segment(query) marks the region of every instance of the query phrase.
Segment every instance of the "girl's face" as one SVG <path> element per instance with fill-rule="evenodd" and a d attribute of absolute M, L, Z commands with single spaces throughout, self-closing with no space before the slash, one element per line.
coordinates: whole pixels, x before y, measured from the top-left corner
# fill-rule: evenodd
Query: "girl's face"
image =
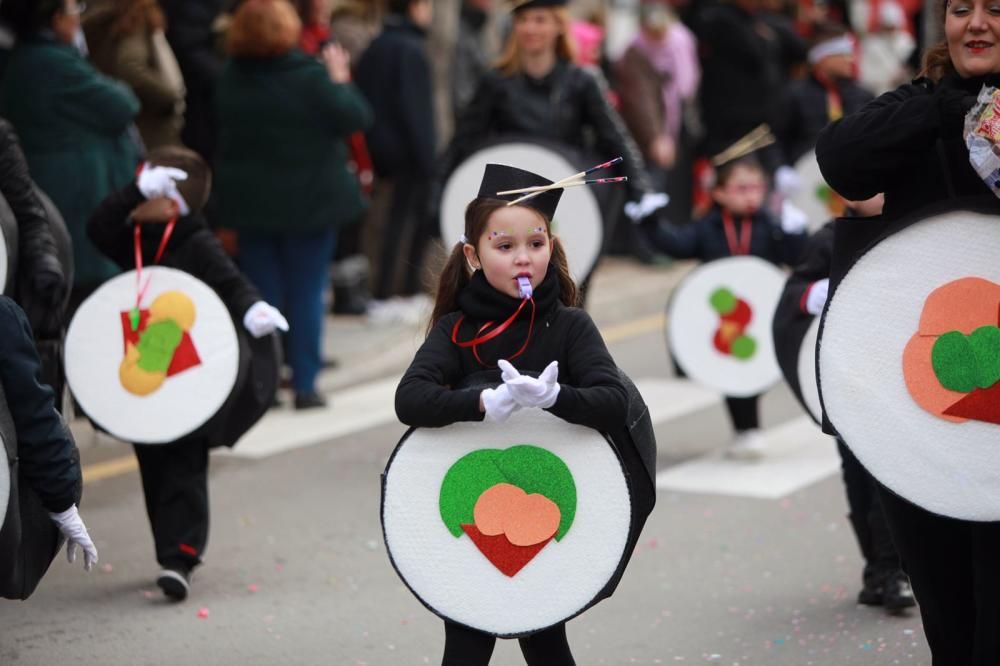
<path fill-rule="evenodd" d="M 946 8 L 945 25 L 945 34 L 951 60 L 958 74 L 965 78 L 1000 72 L 1000 0 L 951 0 Z"/>
<path fill-rule="evenodd" d="M 544 280 L 551 256 L 552 245 L 544 219 L 531 208 L 517 205 L 499 208 L 491 214 L 483 233 L 473 244 L 465 244 L 464 249 L 466 259 L 473 268 L 482 270 L 489 284 L 498 291 L 514 298 L 520 298 L 517 278 L 527 276 L 534 290 Z"/>
<path fill-rule="evenodd" d="M 725 184 L 713 188 L 713 198 L 722 207 L 735 215 L 752 215 L 761 208 L 767 193 L 767 183 L 763 173 L 759 169 L 737 166 L 731 172 Z"/>
<path fill-rule="evenodd" d="M 557 41 L 564 28 L 555 12 L 545 8 L 535 8 L 518 11 L 514 15 L 513 32 L 519 51 L 528 55 L 542 53 L 555 50 Z"/>

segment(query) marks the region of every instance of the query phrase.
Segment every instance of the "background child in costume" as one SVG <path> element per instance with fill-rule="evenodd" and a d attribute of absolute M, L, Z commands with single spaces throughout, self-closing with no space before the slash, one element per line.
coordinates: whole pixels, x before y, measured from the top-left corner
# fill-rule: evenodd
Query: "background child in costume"
<path fill-rule="evenodd" d="M 776 264 L 793 264 L 799 256 L 806 238 L 806 217 L 796 209 L 786 207 L 779 223 L 763 206 L 769 185 L 764 170 L 757 160 L 751 155 L 739 158 L 718 167 L 715 184 L 711 192 L 714 204 L 711 210 L 697 222 L 683 226 L 660 224 L 645 227 L 654 245 L 662 252 L 678 259 L 696 259 L 705 262 L 732 256 L 752 255 Z M 727 453 L 736 457 L 754 458 L 762 453 L 762 444 L 757 434 L 759 423 L 757 395 L 747 398 L 726 398 L 727 406 L 737 437 Z"/>
<path fill-rule="evenodd" d="M 37 495 L 60 531 L 67 540 L 67 558 L 74 563 L 77 547 L 83 550 L 85 568 L 89 571 L 98 560 L 98 552 L 76 507 L 81 494 L 82 482 L 79 454 L 69 432 L 55 408 L 52 389 L 40 381 L 41 369 L 31 330 L 26 315 L 16 303 L 7 297 L 0 296 L 0 339 L 4 340 L 0 352 L 0 382 L 16 436 L 20 483 L 26 483 Z M 0 532 L 0 583 L 5 584 L 12 565 L 9 559 L 22 554 L 9 552 L 6 529 Z M 31 567 L 40 575 L 47 569 L 53 552 L 49 552 L 45 563 L 32 563 Z M 14 524 L 15 520 L 8 516 L 4 523 Z M 25 529 L 36 529 L 40 526 L 21 525 Z M 4 460 L 3 464 L 8 464 L 5 454 L 0 453 Z M 24 540 L 19 536 L 14 539 L 19 542 Z"/>
<path fill-rule="evenodd" d="M 882 606 L 891 614 L 916 605 L 907 577 L 900 567 L 899 556 L 893 543 L 873 478 L 841 439 L 836 437 L 837 447 L 842 463 L 842 474 L 850 512 L 848 518 L 856 536 L 865 562 L 863 573 L 863 587 L 858 596 L 858 604 Z M 809 238 L 800 261 L 789 278 L 775 313 L 774 328 L 778 354 L 792 354 L 795 358 L 788 361 L 797 365 L 799 350 L 781 347 L 781 335 L 790 333 L 796 327 L 808 328 L 815 317 L 821 314 L 827 299 L 834 244 L 834 226 L 832 220 Z M 860 202 L 850 202 L 849 216 L 870 217 L 881 213 L 882 198 L 880 194 L 874 198 Z"/>
<path fill-rule="evenodd" d="M 95 245 L 125 269 L 135 267 L 133 225 L 143 225 L 141 246 L 144 265 L 152 265 L 164 234 L 165 224 L 176 217 L 177 222 L 160 263 L 187 272 L 208 284 L 226 304 L 234 320 L 240 322 L 256 339 L 288 326 L 279 311 L 261 300 L 258 293 L 227 256 L 199 212 L 210 194 L 211 174 L 203 159 L 188 149 L 171 147 L 153 150 L 134 183 L 104 199 L 89 221 L 88 232 Z M 194 436 L 168 444 L 134 446 L 141 473 L 147 511 L 155 542 L 157 560 L 163 568 L 156 581 L 168 597 L 179 600 L 186 598 L 190 585 L 190 573 L 200 562 L 208 537 L 209 513 L 207 481 L 209 447 L 236 443 L 214 441 L 208 436 Z"/>
<path fill-rule="evenodd" d="M 562 190 L 551 190 L 513 207 L 495 192 L 527 186 L 551 184 L 539 176 L 511 167 L 488 164 L 478 196 L 466 210 L 465 238 L 454 246 L 441 276 L 428 334 L 396 390 L 396 413 L 401 422 L 416 427 L 439 427 L 462 421 L 503 421 L 519 409 L 542 408 L 567 421 L 610 433 L 613 439 L 626 428 L 627 392 L 617 368 L 589 314 L 577 308 L 578 292 L 570 276 L 563 247 L 551 232 L 550 223 Z M 495 637 L 446 620 L 445 664 L 488 665 L 495 643 Z M 574 664 L 563 623 L 519 640 L 528 664 L 560 666 Z M 635 446 L 618 446 L 624 464 L 639 489 L 628 553 L 633 546 L 656 497 Z M 459 344 L 489 333 L 482 330 L 486 322 L 507 322 L 498 337 L 462 348 Z M 532 300 L 521 298 L 517 277 L 527 277 L 533 290 Z"/>

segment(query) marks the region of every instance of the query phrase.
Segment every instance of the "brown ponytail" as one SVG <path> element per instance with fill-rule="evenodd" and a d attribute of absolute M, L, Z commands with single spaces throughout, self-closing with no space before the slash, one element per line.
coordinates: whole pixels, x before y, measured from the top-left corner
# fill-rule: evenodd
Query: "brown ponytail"
<path fill-rule="evenodd" d="M 557 275 L 560 287 L 560 299 L 563 304 L 569 307 L 578 307 L 580 303 L 579 290 L 573 279 L 569 269 L 567 257 L 563 246 L 558 236 L 551 236 L 552 246 L 552 252 L 550 261 L 550 265 L 557 270 Z"/>
<path fill-rule="evenodd" d="M 468 283 L 470 278 L 470 273 L 464 253 L 464 244 L 457 241 L 442 270 L 436 290 L 434 307 L 426 329 L 428 336 L 438 321 L 451 312 L 459 309 L 457 303 L 457 296 Z"/>
<path fill-rule="evenodd" d="M 947 41 L 942 41 L 926 50 L 922 60 L 922 67 L 917 76 L 926 77 L 936 84 L 943 78 L 948 75 L 956 72 L 949 51 Z M 942 26 L 945 21 L 945 13 L 947 9 L 948 1 L 939 3 L 935 11 Z"/>

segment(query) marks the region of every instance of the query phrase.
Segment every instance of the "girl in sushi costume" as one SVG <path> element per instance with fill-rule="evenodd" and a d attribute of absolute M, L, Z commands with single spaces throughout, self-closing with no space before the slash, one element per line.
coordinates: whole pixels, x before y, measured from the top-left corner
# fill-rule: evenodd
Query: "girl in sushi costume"
<path fill-rule="evenodd" d="M 565 251 L 550 225 L 562 189 L 549 190 L 519 205 L 507 205 L 518 196 L 498 197 L 496 192 L 551 183 L 537 175 L 512 167 L 491 164 L 486 169 L 478 197 L 467 206 L 464 236 L 453 248 L 440 278 L 428 335 L 396 390 L 396 413 L 402 423 L 417 427 L 439 427 L 462 421 L 504 421 L 516 410 L 541 408 L 569 422 L 607 432 L 615 442 L 630 440 L 615 435 L 626 430 L 627 391 L 618 369 L 590 315 L 576 307 L 579 294 L 569 272 Z M 488 665 L 495 643 L 495 637 L 446 620 L 444 665 Z M 617 445 L 624 467 L 633 480 L 633 523 L 627 548 L 630 553 L 655 499 L 653 486 L 634 445 Z M 574 664 L 565 631 L 565 622 L 519 640 L 528 665 L 565 666 Z M 486 390 L 456 388 L 462 385 L 494 385 Z M 602 596 L 609 596 L 618 580 L 613 580 Z M 530 282 L 530 296 L 518 286 Z"/>
<path fill-rule="evenodd" d="M 142 224 L 141 250 L 144 265 L 153 265 L 161 246 L 165 248 L 160 264 L 185 271 L 208 284 L 226 304 L 235 321 L 241 321 L 252 336 L 258 338 L 289 327 L 281 313 L 265 302 L 224 252 L 200 212 L 210 193 L 211 173 L 198 154 L 180 147 L 166 147 L 153 150 L 135 182 L 105 198 L 90 219 L 87 232 L 96 246 L 125 270 L 135 268 L 134 227 Z M 212 446 L 231 445 L 236 442 L 215 441 L 206 436 L 191 436 L 166 444 L 134 446 L 142 480 L 147 512 L 153 533 L 157 560 L 162 568 L 156 581 L 167 597 L 180 601 L 189 595 L 191 571 L 199 565 L 207 542 L 209 521 L 208 485 L 208 452 Z M 176 227 L 165 243 L 167 225 L 175 219 Z"/>

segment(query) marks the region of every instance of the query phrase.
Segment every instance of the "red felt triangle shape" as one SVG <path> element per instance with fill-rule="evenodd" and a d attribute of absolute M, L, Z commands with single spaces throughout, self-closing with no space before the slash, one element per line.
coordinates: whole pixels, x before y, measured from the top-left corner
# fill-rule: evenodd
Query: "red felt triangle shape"
<path fill-rule="evenodd" d="M 188 333 L 184 332 L 181 340 L 173 356 L 167 372 L 168 378 L 193 367 L 200 365 L 201 361 L 193 342 Z M 141 309 L 137 330 L 132 330 L 130 319 L 128 310 L 120 313 L 123 333 L 123 354 L 127 343 L 138 344 L 140 333 L 145 330 L 149 317 L 149 309 Z"/>
<path fill-rule="evenodd" d="M 474 524 L 463 524 L 462 528 L 477 547 L 498 570 L 509 577 L 513 577 L 525 566 L 550 542 L 551 538 L 531 546 L 518 546 L 511 543 L 504 534 L 492 536 L 482 534 Z"/>
<path fill-rule="evenodd" d="M 1000 425 L 1000 381 L 987 389 L 976 389 L 946 409 L 943 413 L 944 415 L 992 423 Z"/>

